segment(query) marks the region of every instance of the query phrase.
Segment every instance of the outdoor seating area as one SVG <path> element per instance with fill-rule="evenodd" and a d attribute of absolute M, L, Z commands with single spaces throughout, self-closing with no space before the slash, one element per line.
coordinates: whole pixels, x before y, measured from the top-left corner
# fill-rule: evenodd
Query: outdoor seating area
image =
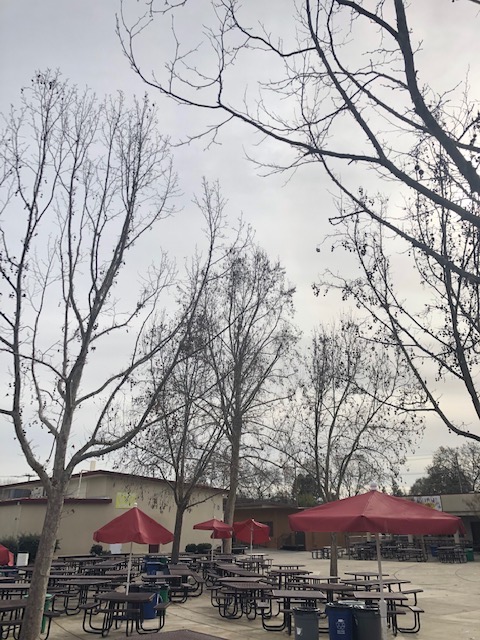
<path fill-rule="evenodd" d="M 106 575 L 100 584 L 96 567 L 103 559 L 71 557 L 56 561 L 51 573 L 52 593 L 41 639 L 60 640 L 88 639 L 93 634 L 114 639 L 146 634 L 152 639 L 205 640 L 199 633 L 215 638 L 251 640 L 294 636 L 297 611 L 313 612 L 318 623 L 318 639 L 328 638 L 329 615 L 340 615 L 338 607 L 360 605 L 360 611 L 378 611 L 380 581 L 376 563 L 340 558 L 338 576 L 329 576 L 329 560 L 312 559 L 310 553 L 273 551 L 267 554 L 254 550 L 253 554 L 246 553 L 241 563 L 237 554 L 223 555 L 182 554 L 181 562 L 174 566 L 167 555 L 162 556 L 162 569 L 152 574 L 151 565 L 158 559 L 135 555 L 132 559 L 132 579 L 129 596 L 125 592 L 125 579 Z M 389 637 L 407 638 L 414 634 L 421 640 L 447 640 L 455 624 L 456 602 L 472 602 L 470 613 L 464 615 L 461 626 L 480 623 L 476 602 L 480 594 L 480 581 L 475 579 L 476 563 L 464 563 L 457 570 L 464 572 L 469 586 L 455 594 L 444 563 L 431 559 L 426 563 L 384 560 L 383 591 L 388 608 Z M 25 599 L 18 597 L 18 589 L 27 590 L 31 567 L 8 567 L 0 583 L 11 588 L 3 589 L 0 601 L 1 639 L 18 638 Z M 245 561 L 259 561 L 257 572 L 242 565 Z M 126 565 L 127 555 L 111 558 L 120 564 L 119 572 Z M 445 591 L 432 593 L 432 584 L 436 584 Z M 448 621 L 438 621 L 444 615 Z"/>

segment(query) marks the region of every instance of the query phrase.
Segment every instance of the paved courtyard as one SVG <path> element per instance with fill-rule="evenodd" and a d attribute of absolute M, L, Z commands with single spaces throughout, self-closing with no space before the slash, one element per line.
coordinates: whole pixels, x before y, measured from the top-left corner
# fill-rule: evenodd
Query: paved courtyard
<path fill-rule="evenodd" d="M 443 564 L 435 560 L 426 563 L 387 561 L 383 563 L 384 572 L 393 577 L 410 580 L 413 587 L 423 588 L 424 592 L 419 594 L 419 605 L 426 611 L 422 616 L 422 627 L 418 634 L 398 634 L 397 639 L 440 640 L 480 640 L 480 558 L 477 553 L 477 561 L 460 564 Z M 243 618 L 238 620 L 227 620 L 220 618 L 215 608 L 210 605 L 210 595 L 205 594 L 200 597 L 191 599 L 186 604 L 173 604 L 168 608 L 164 630 L 191 629 L 205 633 L 219 636 L 228 640 L 274 640 L 288 637 L 287 632 L 268 632 L 262 629 L 260 620 L 248 621 Z M 273 563 L 302 563 L 308 570 L 324 575 L 329 573 L 329 561 L 312 559 L 309 552 L 272 551 L 268 554 L 274 558 Z M 95 636 L 82 631 L 80 616 L 69 617 L 63 616 L 52 623 L 51 640 L 69 640 L 75 638 L 92 640 Z M 376 562 L 339 559 L 339 576 L 347 571 L 376 569 Z M 122 630 L 110 633 L 111 638 L 122 634 Z M 319 638 L 328 638 L 328 634 L 322 634 Z"/>

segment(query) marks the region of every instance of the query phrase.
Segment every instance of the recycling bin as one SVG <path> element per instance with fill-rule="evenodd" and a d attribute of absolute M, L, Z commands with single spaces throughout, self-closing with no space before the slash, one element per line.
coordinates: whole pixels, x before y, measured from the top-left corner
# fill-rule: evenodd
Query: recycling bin
<path fill-rule="evenodd" d="M 474 555 L 473 548 L 466 548 L 464 549 L 466 560 L 469 561 L 474 561 Z"/>
<path fill-rule="evenodd" d="M 436 545 L 430 545 L 430 553 L 432 557 L 438 557 L 438 546 Z"/>
<path fill-rule="evenodd" d="M 319 634 L 318 609 L 314 608 L 296 608 L 293 610 L 294 618 L 295 640 L 318 640 Z"/>
<path fill-rule="evenodd" d="M 153 598 L 149 602 L 141 603 L 142 618 L 146 620 L 156 619 L 156 614 L 155 607 L 158 603 L 158 595 L 156 586 L 130 584 L 130 592 L 135 593 L 153 593 Z"/>
<path fill-rule="evenodd" d="M 353 612 L 355 635 L 356 640 L 381 640 L 382 638 L 381 618 L 379 610 L 369 607 L 371 608 L 354 608 Z"/>
<path fill-rule="evenodd" d="M 329 640 L 353 640 L 353 609 L 349 606 L 343 606 L 338 603 L 330 603 L 326 605 L 326 611 L 328 619 L 329 635 Z"/>

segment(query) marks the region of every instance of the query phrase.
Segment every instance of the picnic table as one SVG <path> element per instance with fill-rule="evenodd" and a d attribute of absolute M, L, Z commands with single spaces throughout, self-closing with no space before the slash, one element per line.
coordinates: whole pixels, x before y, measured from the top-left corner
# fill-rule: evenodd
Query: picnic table
<path fill-rule="evenodd" d="M 96 594 L 101 586 L 111 585 L 111 580 L 103 577 L 81 576 L 62 579 L 56 583 L 61 590 L 56 596 L 63 599 L 63 604 L 62 611 L 68 615 L 75 615 L 80 612 L 80 607 L 87 602 L 89 592 L 93 590 Z"/>
<path fill-rule="evenodd" d="M 278 581 L 278 588 L 282 588 L 290 578 L 294 578 L 300 576 L 306 576 L 312 572 L 302 569 L 285 568 L 283 569 L 273 569 L 269 572 L 268 576 L 271 578 L 276 578 Z"/>
<path fill-rule="evenodd" d="M 154 593 L 131 592 L 127 594 L 113 591 L 96 595 L 94 603 L 83 605 L 84 613 L 83 628 L 86 632 L 100 634 L 105 637 L 110 631 L 112 627 L 117 628 L 124 622 L 126 623 L 126 632 L 127 636 L 134 631 L 138 633 L 144 633 L 149 630 L 143 627 L 142 605 L 153 601 Z M 97 616 L 101 618 L 101 622 L 100 626 L 96 626 L 92 623 Z M 105 607 L 100 607 L 101 603 L 104 603 Z"/>
<path fill-rule="evenodd" d="M 216 598 L 216 605 L 221 616 L 228 619 L 236 619 L 245 615 L 247 619 L 252 620 L 256 618 L 258 611 L 258 602 L 263 600 L 266 592 L 270 592 L 273 585 L 259 581 L 229 581 L 217 591 Z"/>
<path fill-rule="evenodd" d="M 456 546 L 442 546 L 437 548 L 437 556 L 440 562 L 447 563 L 462 563 L 467 561 L 465 551 L 462 547 Z"/>
<path fill-rule="evenodd" d="M 401 610 L 397 610 L 397 605 L 408 601 L 408 595 L 404 594 L 401 592 L 386 592 L 380 593 L 379 591 L 361 592 L 353 592 L 353 597 L 358 600 L 366 602 L 371 604 L 379 602 L 382 597 L 387 605 L 387 620 L 390 625 L 395 636 L 400 629 L 397 622 L 397 615 L 400 613 L 405 613 Z"/>
<path fill-rule="evenodd" d="M 264 629 L 271 631 L 279 631 L 287 629 L 289 635 L 291 634 L 292 622 L 292 607 L 294 603 L 302 606 L 315 608 L 319 601 L 324 601 L 327 599 L 325 593 L 321 590 L 315 589 L 273 589 L 270 598 L 279 600 L 279 614 L 282 613 L 282 621 L 278 624 L 271 624 L 267 621 L 271 619 L 272 613 L 271 609 L 262 610 L 262 625 Z"/>
<path fill-rule="evenodd" d="M 0 585 L 0 599 L 10 599 L 15 596 L 19 596 L 21 597 L 27 595 L 30 588 L 30 584 L 23 582 L 9 582 L 3 583 L 3 581 Z"/>
<path fill-rule="evenodd" d="M 426 553 L 424 549 L 420 548 L 410 547 L 399 547 L 396 554 L 398 561 L 408 561 L 415 560 L 419 562 L 426 562 L 428 558 Z"/>
<path fill-rule="evenodd" d="M 152 634 L 149 636 L 149 640 L 225 640 L 218 636 L 214 636 L 209 634 L 205 634 L 200 632 L 187 629 L 180 630 L 176 630 Z M 126 636 L 116 636 L 115 640 L 131 640 Z"/>

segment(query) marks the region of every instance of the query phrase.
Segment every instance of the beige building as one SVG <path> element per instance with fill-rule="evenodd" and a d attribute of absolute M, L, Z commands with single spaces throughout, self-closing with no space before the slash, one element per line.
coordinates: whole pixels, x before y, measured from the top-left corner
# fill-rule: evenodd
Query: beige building
<path fill-rule="evenodd" d="M 166 481 L 116 472 L 98 470 L 82 472 L 72 476 L 67 492 L 58 537 L 58 555 L 89 553 L 93 540 L 93 532 L 135 504 L 173 533 L 176 509 L 172 492 Z M 40 480 L 0 486 L 0 539 L 21 534 L 41 534 L 47 501 Z M 193 525 L 212 518 L 223 519 L 223 502 L 225 491 L 205 486 L 197 486 L 193 499 L 197 504 L 185 512 L 180 549 L 184 550 L 187 543 L 211 542 L 209 532 L 193 530 Z M 134 553 L 145 553 L 149 549 L 141 545 L 134 545 Z M 170 552 L 170 545 L 162 545 L 161 551 Z M 128 551 L 125 544 L 123 549 L 114 546 L 115 552 Z M 155 553 L 156 547 L 149 550 Z"/>

